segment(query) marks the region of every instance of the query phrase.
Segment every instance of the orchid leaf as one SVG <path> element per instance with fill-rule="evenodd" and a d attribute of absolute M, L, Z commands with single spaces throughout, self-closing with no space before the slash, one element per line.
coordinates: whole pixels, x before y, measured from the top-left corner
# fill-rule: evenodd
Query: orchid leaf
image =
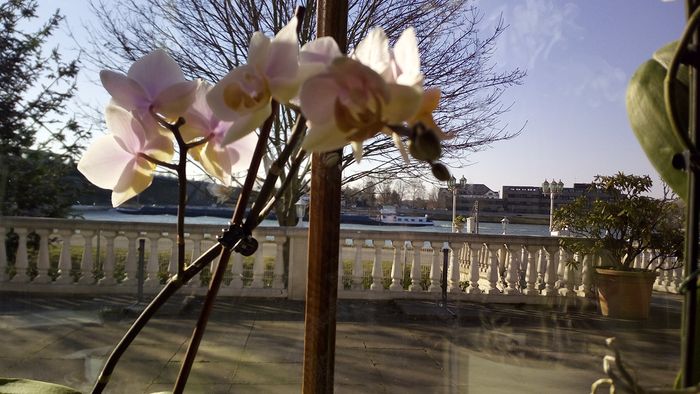
<path fill-rule="evenodd" d="M 626 97 L 627 112 L 633 131 L 646 155 L 660 176 L 680 198 L 687 201 L 688 185 L 686 173 L 673 167 L 672 160 L 674 155 L 682 152 L 686 149 L 680 139 L 673 131 L 667 116 L 664 101 L 664 95 L 663 82 L 667 71 L 657 60 L 648 60 L 640 66 L 632 77 L 628 86 Z M 677 85 L 676 90 L 677 94 L 676 101 L 678 110 L 680 126 L 683 131 L 687 130 L 688 108 L 688 88 L 676 80 Z M 661 52 L 657 52 L 659 58 L 665 58 L 665 46 Z"/>
<path fill-rule="evenodd" d="M 662 47 L 655 52 L 652 57 L 653 59 L 662 65 L 665 70 L 668 70 L 677 47 L 679 41 L 674 41 L 667 44 Z M 680 64 L 679 71 L 675 77 L 685 86 L 689 86 L 689 82 L 688 69 L 684 64 Z"/>
<path fill-rule="evenodd" d="M 0 392 L 6 394 L 34 394 L 38 393 L 47 394 L 80 394 L 79 391 L 68 387 L 51 383 L 27 379 L 9 378 L 0 378 Z"/>

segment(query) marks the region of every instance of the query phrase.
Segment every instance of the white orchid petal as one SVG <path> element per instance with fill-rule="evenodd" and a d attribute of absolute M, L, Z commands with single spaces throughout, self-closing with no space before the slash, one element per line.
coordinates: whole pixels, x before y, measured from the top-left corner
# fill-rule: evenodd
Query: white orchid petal
<path fill-rule="evenodd" d="M 323 124 L 315 124 L 307 121 L 308 132 L 302 144 L 302 148 L 309 152 L 327 152 L 336 150 L 348 144 L 349 142 L 346 134 L 340 131 L 334 123 L 330 122 Z"/>
<path fill-rule="evenodd" d="M 296 31 L 297 23 L 297 18 L 293 18 L 286 26 L 282 28 L 272 40 L 269 46 L 269 53 L 267 59 L 264 73 L 268 79 L 282 78 L 291 80 L 296 78 L 298 68 L 299 56 L 299 49 Z"/>
<path fill-rule="evenodd" d="M 325 37 L 321 37 L 305 44 L 301 49 L 299 56 L 299 60 L 301 65 L 316 63 L 326 66 L 330 65 L 335 58 L 342 56 L 340 51 L 336 42 L 332 37 L 327 36 Z"/>
<path fill-rule="evenodd" d="M 393 141 L 395 145 L 399 151 L 404 161 L 407 165 L 410 161 L 408 153 L 406 148 L 404 144 L 399 135 L 390 131 L 389 131 L 391 135 Z"/>
<path fill-rule="evenodd" d="M 111 105 L 107 105 L 105 112 L 105 118 L 107 129 L 115 136 L 117 141 L 121 144 L 124 150 L 134 155 L 140 152 L 145 143 L 146 137 L 146 133 L 141 123 L 134 117 L 132 113 L 119 106 Z"/>
<path fill-rule="evenodd" d="M 141 158 L 134 161 L 128 166 L 118 183 L 113 190 L 112 197 L 112 203 L 115 208 L 145 190 L 152 182 L 155 165 Z"/>
<path fill-rule="evenodd" d="M 267 63 L 268 53 L 269 55 L 270 38 L 265 36 L 262 32 L 256 31 L 251 37 L 249 46 L 247 64 L 258 69 L 263 69 Z"/>
<path fill-rule="evenodd" d="M 320 75 L 307 80 L 302 86 L 299 95 L 299 99 L 302 111 L 307 119 L 314 123 L 323 124 L 327 123 L 333 118 L 335 105 L 340 89 L 337 83 L 333 78 L 324 75 Z"/>
<path fill-rule="evenodd" d="M 185 81 L 184 74 L 176 62 L 162 49 L 157 49 L 136 61 L 129 69 L 127 76 L 139 83 L 151 99 L 159 95 L 162 91 L 174 84 Z"/>
<path fill-rule="evenodd" d="M 358 45 L 353 53 L 353 57 L 379 74 L 382 75 L 389 69 L 391 57 L 388 44 L 388 40 L 383 30 L 378 27 L 374 27 L 368 34 Z"/>
<path fill-rule="evenodd" d="M 231 144 L 225 146 L 226 149 L 235 149 L 237 153 L 237 160 L 231 160 L 231 172 L 240 172 L 249 169 L 255 148 L 257 144 L 258 138 L 254 133 L 250 133 Z"/>
<path fill-rule="evenodd" d="M 362 141 L 353 141 L 352 140 L 351 145 L 353 151 L 353 155 L 355 160 L 358 164 L 360 163 L 363 156 L 363 145 Z"/>
<path fill-rule="evenodd" d="M 401 123 L 413 117 L 420 107 L 422 97 L 420 93 L 411 87 L 395 84 L 387 84 L 390 98 L 387 104 L 384 108 L 383 116 L 385 121 L 389 123 Z"/>
<path fill-rule="evenodd" d="M 135 81 L 120 73 L 107 70 L 100 71 L 100 78 L 103 86 L 111 96 L 116 105 L 120 106 L 128 110 L 134 110 L 140 108 L 144 108 L 148 106 L 149 100 L 146 93 L 140 85 Z"/>
<path fill-rule="evenodd" d="M 153 104 L 155 111 L 168 118 L 176 118 L 183 115 L 192 104 L 195 98 L 198 83 L 195 81 L 184 81 L 172 85 L 162 90 L 153 100 Z"/>
<path fill-rule="evenodd" d="M 263 124 L 263 123 L 271 113 L 271 106 L 269 102 L 268 105 L 264 106 L 257 111 L 240 117 L 236 119 L 226 133 L 221 144 L 226 145 L 244 137 L 246 135 L 252 132 Z"/>
<path fill-rule="evenodd" d="M 417 41 L 414 28 L 408 28 L 401 34 L 394 47 L 393 53 L 396 64 L 400 70 L 398 77 L 396 82 L 403 85 L 421 87 L 423 82 L 423 76 L 420 70 L 420 57 Z"/>
<path fill-rule="evenodd" d="M 78 164 L 77 168 L 90 182 L 103 189 L 113 189 L 118 183 L 127 166 L 131 164 L 134 159 L 134 155 L 124 150 L 117 141 L 113 135 L 108 134 L 99 137 L 88 147 Z"/>

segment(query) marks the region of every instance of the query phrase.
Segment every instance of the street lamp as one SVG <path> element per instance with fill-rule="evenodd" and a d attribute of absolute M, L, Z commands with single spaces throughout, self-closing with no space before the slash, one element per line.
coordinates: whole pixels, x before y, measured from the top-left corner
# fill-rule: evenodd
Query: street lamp
<path fill-rule="evenodd" d="M 448 181 L 448 189 L 452 191 L 452 229 L 454 233 L 456 230 L 455 224 L 456 214 L 456 191 L 457 181 L 455 177 L 451 175 L 451 177 Z"/>
<path fill-rule="evenodd" d="M 303 220 L 305 213 L 307 204 L 302 200 L 299 200 L 295 205 L 296 213 L 298 220 L 297 227 L 303 227 Z"/>
<path fill-rule="evenodd" d="M 562 181 L 557 182 L 553 179 L 551 183 L 545 180 L 542 185 L 542 192 L 545 197 L 548 193 L 550 197 L 549 228 L 550 233 L 553 229 L 553 221 L 554 201 L 555 197 L 563 191 L 564 185 Z"/>

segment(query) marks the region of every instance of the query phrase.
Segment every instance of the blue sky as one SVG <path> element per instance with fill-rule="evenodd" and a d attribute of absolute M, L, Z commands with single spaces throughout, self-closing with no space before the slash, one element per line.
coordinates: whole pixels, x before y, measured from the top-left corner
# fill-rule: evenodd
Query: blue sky
<path fill-rule="evenodd" d="M 624 101 L 626 85 L 634 70 L 660 46 L 679 37 L 684 23 L 684 1 L 643 0 L 627 1 L 603 0 L 560 1 L 550 0 L 478 0 L 477 4 L 484 14 L 483 28 L 487 28 L 502 14 L 509 27 L 500 39 L 495 57 L 496 67 L 506 69 L 520 67 L 528 73 L 523 85 L 512 88 L 503 96 L 503 102 L 513 108 L 501 121 L 515 131 L 525 124 L 524 132 L 515 139 L 498 143 L 469 157 L 471 165 L 452 169 L 458 178 L 464 175 L 471 182 L 485 184 L 499 192 L 502 185 L 538 185 L 546 178 L 560 179 L 569 187 L 575 182 L 588 182 L 597 174 L 610 174 L 618 171 L 653 175 L 656 185 L 654 194 L 660 195 L 660 182 L 633 135 L 627 120 Z M 91 20 L 86 0 L 39 0 L 40 11 L 44 17 L 58 6 L 75 34 L 81 31 L 83 22 Z M 100 87 L 90 84 L 97 76 L 95 71 L 89 70 L 81 77 L 80 96 L 83 101 L 107 103 Z M 64 34 L 66 29 L 55 39 L 66 49 L 76 47 Z"/>

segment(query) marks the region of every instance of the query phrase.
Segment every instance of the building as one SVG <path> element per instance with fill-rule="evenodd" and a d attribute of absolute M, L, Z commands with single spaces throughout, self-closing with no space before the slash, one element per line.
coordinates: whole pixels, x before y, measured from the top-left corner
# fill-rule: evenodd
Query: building
<path fill-rule="evenodd" d="M 550 195 L 543 193 L 541 186 L 503 186 L 500 195 L 483 184 L 470 184 L 466 182 L 466 178 L 462 177 L 455 186 L 456 198 L 456 209 L 458 215 L 473 216 L 475 208 L 475 204 L 478 200 L 478 209 L 481 217 L 537 217 L 544 218 L 550 215 Z M 606 197 L 599 192 L 590 192 L 588 183 L 575 183 L 572 188 L 565 188 L 555 196 L 554 203 L 555 210 L 581 196 L 586 196 L 592 200 Z M 441 188 L 438 193 L 438 207 L 445 209 L 452 209 L 452 192 L 450 188 Z"/>

